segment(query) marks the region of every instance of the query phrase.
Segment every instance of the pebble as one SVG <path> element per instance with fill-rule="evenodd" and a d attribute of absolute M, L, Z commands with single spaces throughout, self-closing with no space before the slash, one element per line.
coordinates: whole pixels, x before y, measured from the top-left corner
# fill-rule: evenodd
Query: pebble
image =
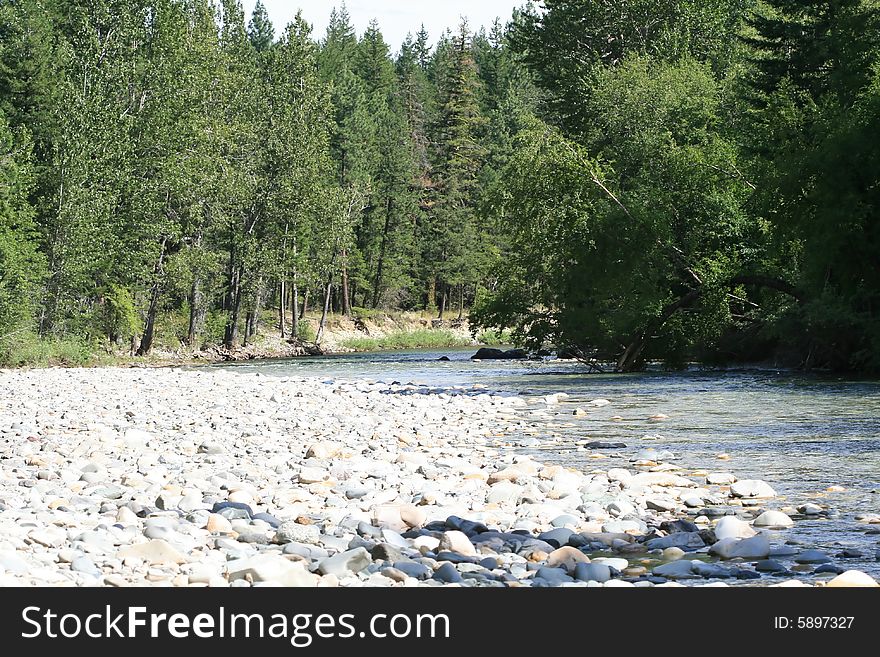
<path fill-rule="evenodd" d="M 282 556 L 266 554 L 232 561 L 227 564 L 227 575 L 230 582 L 251 580 L 249 581 L 269 584 L 280 587 L 313 587 L 317 585 L 318 577 L 308 572 L 302 562 L 294 562 Z"/>
<path fill-rule="evenodd" d="M 709 553 L 718 556 L 723 559 L 730 559 L 739 558 L 757 560 L 765 560 L 770 554 L 770 542 L 763 536 L 760 535 L 749 538 L 739 539 L 731 537 L 723 539 L 714 544 L 710 548 Z"/>
<path fill-rule="evenodd" d="M 761 480 L 742 480 L 731 484 L 730 489 L 731 494 L 735 497 L 742 498 L 771 498 L 776 497 L 776 492 L 770 485 Z"/>
<path fill-rule="evenodd" d="M 448 550 L 466 556 L 476 556 L 477 552 L 473 544 L 465 534 L 457 530 L 449 531 L 443 533 L 440 539 L 439 548 L 443 550 Z"/>
<path fill-rule="evenodd" d="M 148 542 L 124 547 L 117 552 L 117 558 L 123 560 L 131 558 L 142 560 L 152 565 L 177 565 L 186 562 L 186 557 L 164 540 L 159 539 L 155 539 Z"/>
<path fill-rule="evenodd" d="M 784 528 L 791 527 L 794 523 L 792 519 L 786 514 L 778 511 L 769 510 L 758 516 L 753 522 L 754 526 L 769 528 Z"/>
<path fill-rule="evenodd" d="M 756 535 L 757 532 L 746 522 L 732 516 L 725 516 L 718 521 L 714 528 L 715 537 L 719 540 L 723 540 L 729 538 L 748 538 Z"/>
<path fill-rule="evenodd" d="M 806 550 L 797 554 L 794 558 L 794 562 L 801 564 L 819 564 L 831 562 L 831 558 L 821 551 L 815 550 Z"/>
<path fill-rule="evenodd" d="M 455 584 L 460 583 L 463 581 L 460 574 L 451 563 L 446 562 L 442 565 L 434 572 L 433 577 L 435 580 L 449 584 Z"/>
<path fill-rule="evenodd" d="M 360 547 L 353 550 L 345 551 L 324 559 L 318 564 L 318 571 L 323 575 L 328 575 L 333 574 L 340 578 L 346 577 L 358 573 L 362 571 L 372 564 L 372 559 L 370 554 L 364 547 Z"/>
<path fill-rule="evenodd" d="M 578 563 L 575 567 L 573 575 L 575 580 L 587 582 L 592 581 L 603 583 L 612 579 L 612 574 L 611 570 L 607 565 L 599 563 Z"/>
<path fill-rule="evenodd" d="M 300 524 L 293 521 L 289 521 L 281 524 L 276 531 L 274 538 L 274 542 L 279 544 L 294 543 L 299 543 L 313 545 L 319 544 L 321 537 L 321 532 L 316 526 Z"/>

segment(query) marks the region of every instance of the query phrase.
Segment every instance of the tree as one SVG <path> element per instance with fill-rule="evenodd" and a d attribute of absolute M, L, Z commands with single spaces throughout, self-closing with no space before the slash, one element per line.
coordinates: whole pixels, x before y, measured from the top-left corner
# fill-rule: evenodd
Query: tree
<path fill-rule="evenodd" d="M 275 44 L 275 31 L 265 7 L 261 0 L 257 0 L 248 27 L 248 34 L 252 47 L 259 53 L 263 53 L 269 50 Z"/>
<path fill-rule="evenodd" d="M 37 294 L 45 272 L 45 262 L 38 250 L 37 233 L 33 218 L 33 210 L 28 201 L 28 195 L 32 181 L 30 144 L 27 134 L 23 128 L 11 131 L 4 116 L 0 112 L 0 352 L 4 349 L 6 340 L 16 331 L 32 330 Z"/>
<path fill-rule="evenodd" d="M 797 263 L 797 284 L 805 296 L 804 303 L 791 305 L 777 328 L 802 365 L 844 369 L 875 369 L 879 368 L 880 323 L 877 312 L 880 289 L 877 254 L 877 181 L 880 176 L 880 152 L 872 135 L 877 128 L 877 67 L 880 60 L 880 9 L 876 2 L 861 0 L 832 0 L 805 4 L 775 0 L 762 3 L 749 20 L 753 30 L 745 41 L 753 48 L 748 99 L 752 105 L 746 130 L 752 173 L 759 189 L 754 207 L 771 221 L 778 241 L 777 250 Z"/>

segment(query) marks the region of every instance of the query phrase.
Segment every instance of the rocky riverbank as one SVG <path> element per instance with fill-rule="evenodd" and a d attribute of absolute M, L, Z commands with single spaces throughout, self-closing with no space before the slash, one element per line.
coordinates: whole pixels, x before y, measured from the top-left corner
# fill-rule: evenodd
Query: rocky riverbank
<path fill-rule="evenodd" d="M 778 585 L 878 586 L 870 576 L 847 567 L 847 561 L 864 555 L 823 552 L 786 544 L 786 529 L 801 519 L 828 512 L 819 505 L 786 508 L 776 504 L 772 482 L 738 481 L 734 473 L 678 470 L 658 453 L 638 454 L 629 467 L 581 472 L 542 464 L 508 446 L 510 438 L 533 424 L 530 418 L 559 399 L 498 396 L 476 389 L 434 390 L 417 386 L 267 377 L 216 370 L 51 369 L 0 373 L 0 585 L 219 586 L 639 586 L 736 583 Z M 864 514 L 860 523 L 880 523 L 880 515 Z M 607 445 L 583 444 L 580 449 L 599 452 Z"/>

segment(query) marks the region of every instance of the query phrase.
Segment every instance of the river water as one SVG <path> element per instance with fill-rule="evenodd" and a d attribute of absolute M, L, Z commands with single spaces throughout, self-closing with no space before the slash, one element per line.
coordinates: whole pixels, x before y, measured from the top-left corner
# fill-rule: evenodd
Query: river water
<path fill-rule="evenodd" d="M 572 362 L 470 361 L 474 349 L 390 352 L 223 365 L 239 370 L 267 375 L 359 379 L 420 385 L 436 390 L 456 388 L 532 397 L 564 392 L 570 396 L 557 405 L 529 406 L 545 413 L 525 414 L 521 434 L 511 436 L 512 445 L 542 461 L 582 469 L 629 467 L 638 452 L 647 448 L 673 452 L 676 464 L 687 470 L 731 471 L 739 478 L 765 479 L 780 494 L 767 508 L 814 503 L 831 506 L 837 513 L 830 518 L 797 520 L 794 528 L 779 533 L 775 540 L 790 540 L 827 551 L 831 557 L 845 548 L 860 550 L 863 558 L 834 561 L 840 565 L 863 570 L 880 579 L 880 526 L 856 522 L 859 513 L 880 513 L 880 381 L 854 381 L 763 369 L 713 371 L 695 369 L 684 372 L 652 372 L 630 375 L 591 374 L 584 365 Z M 584 440 L 625 443 L 627 448 L 601 452 L 608 457 L 598 461 L 574 443 Z M 599 397 L 612 403 L 596 410 L 586 404 Z M 573 417 L 574 408 L 587 408 L 587 417 Z M 828 493 L 827 487 L 844 486 L 845 492 Z M 660 413 L 669 417 L 661 421 L 648 419 Z M 717 459 L 724 452 L 730 460 Z"/>

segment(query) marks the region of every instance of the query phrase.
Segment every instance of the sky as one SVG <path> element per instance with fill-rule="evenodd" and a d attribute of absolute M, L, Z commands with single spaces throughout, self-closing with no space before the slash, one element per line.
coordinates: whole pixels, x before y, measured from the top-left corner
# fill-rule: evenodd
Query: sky
<path fill-rule="evenodd" d="M 495 18 L 500 17 L 504 23 L 510 18 L 513 9 L 524 4 L 524 0 L 347 0 L 346 5 L 356 30 L 361 34 L 372 18 L 377 19 L 386 41 L 395 52 L 404 40 L 408 32 L 415 33 L 424 22 L 433 43 L 446 28 L 453 28 L 458 25 L 462 16 L 467 17 L 473 29 L 491 25 Z M 323 38 L 331 11 L 336 6 L 341 6 L 342 0 L 263 0 L 275 28 L 277 37 L 300 8 L 304 16 L 314 29 L 313 35 L 318 39 Z M 248 20 L 257 0 L 243 0 Z"/>

